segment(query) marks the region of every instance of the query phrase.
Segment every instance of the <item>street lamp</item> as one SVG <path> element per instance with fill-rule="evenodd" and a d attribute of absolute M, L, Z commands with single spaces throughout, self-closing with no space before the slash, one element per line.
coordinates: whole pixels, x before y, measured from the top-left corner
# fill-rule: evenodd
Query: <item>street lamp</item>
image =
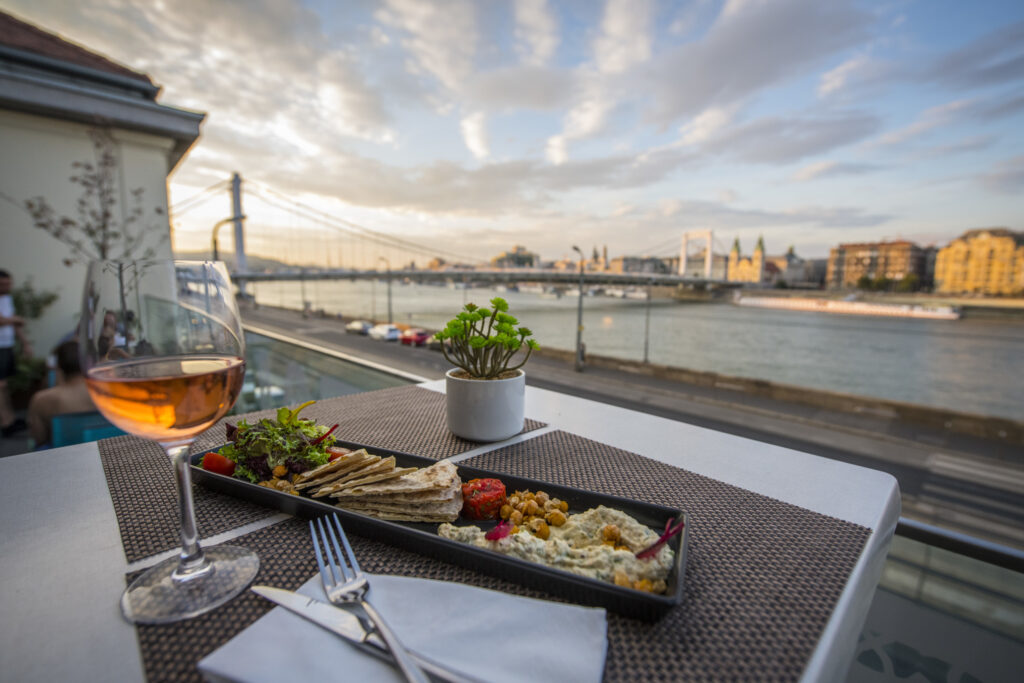
<path fill-rule="evenodd" d="M 582 251 L 575 245 L 571 248 L 578 253 L 580 258 L 579 263 L 579 287 L 577 332 L 576 345 L 575 368 L 576 372 L 581 372 L 583 368 L 583 357 L 582 338 L 583 324 L 582 320 L 583 310 L 583 289 L 584 267 L 584 257 Z"/>
<path fill-rule="evenodd" d="M 389 260 L 385 257 L 382 256 L 377 260 L 384 261 L 387 267 L 387 288 L 388 294 L 387 298 L 388 304 L 388 322 L 390 325 L 393 321 L 392 312 L 392 292 L 391 269 Z"/>
<path fill-rule="evenodd" d="M 237 220 L 243 220 L 247 217 L 243 215 L 223 219 L 217 222 L 212 229 L 212 261 L 218 261 L 219 257 L 217 236 L 221 226 L 227 223 L 233 222 Z"/>

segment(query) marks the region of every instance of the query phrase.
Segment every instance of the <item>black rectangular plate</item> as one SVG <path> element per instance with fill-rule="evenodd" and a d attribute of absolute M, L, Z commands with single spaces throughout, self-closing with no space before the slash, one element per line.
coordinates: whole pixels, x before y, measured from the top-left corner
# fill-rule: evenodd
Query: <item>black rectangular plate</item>
<path fill-rule="evenodd" d="M 603 607 L 625 616 L 651 621 L 656 620 L 682 601 L 688 537 L 688 517 L 681 510 L 466 466 L 455 462 L 460 477 L 464 482 L 474 478 L 498 478 L 510 492 L 517 490 L 543 491 L 567 502 L 572 514 L 601 505 L 621 510 L 660 534 L 667 521 L 683 515 L 683 532 L 670 540 L 669 545 L 675 553 L 675 563 L 668 576 L 666 594 L 660 595 L 630 589 L 444 538 L 437 534 L 438 523 L 395 522 L 377 519 L 304 495 L 295 495 L 203 470 L 200 464 L 205 451 L 191 455 L 192 479 L 208 488 L 305 518 L 315 518 L 331 512 L 338 514 L 346 529 L 357 534 L 540 590 L 578 604 Z M 335 445 L 353 449 L 366 448 L 371 454 L 396 457 L 396 466 L 425 468 L 435 464 L 435 460 L 406 453 L 338 440 Z M 496 522 L 478 522 L 460 517 L 456 525 L 476 524 L 484 529 L 492 528 Z"/>

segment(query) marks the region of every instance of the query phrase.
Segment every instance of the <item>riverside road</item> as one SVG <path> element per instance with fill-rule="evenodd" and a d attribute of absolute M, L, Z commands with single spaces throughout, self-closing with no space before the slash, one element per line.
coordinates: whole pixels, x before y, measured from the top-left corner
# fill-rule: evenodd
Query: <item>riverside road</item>
<path fill-rule="evenodd" d="M 527 382 L 531 385 L 586 398 L 892 473 L 900 481 L 904 516 L 1018 548 L 1024 547 L 1024 460 L 1021 447 L 901 422 L 885 416 L 824 410 L 811 406 L 764 398 L 725 388 L 697 386 L 665 379 L 605 368 L 589 367 L 577 374 L 570 361 L 537 355 L 527 365 Z M 306 318 L 294 311 L 263 306 L 242 311 L 246 326 L 255 333 L 262 331 L 322 346 L 427 379 L 439 379 L 451 367 L 437 351 L 376 341 L 364 336 L 345 333 L 343 322 L 332 318 Z"/>

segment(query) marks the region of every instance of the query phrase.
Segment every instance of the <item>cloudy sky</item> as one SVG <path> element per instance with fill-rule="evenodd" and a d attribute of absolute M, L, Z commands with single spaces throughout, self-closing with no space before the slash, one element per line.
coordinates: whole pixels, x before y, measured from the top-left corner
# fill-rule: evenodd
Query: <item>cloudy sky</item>
<path fill-rule="evenodd" d="M 686 230 L 713 229 L 718 250 L 739 237 L 746 254 L 761 233 L 771 254 L 794 244 L 800 255 L 819 258 L 838 242 L 903 238 L 942 245 L 968 228 L 999 225 L 1024 230 L 1024 4 L 1018 0 L 884 0 L 877 2 L 802 0 L 499 0 L 485 1 L 175 0 L 0 0 L 3 8 L 143 72 L 163 86 L 162 103 L 208 113 L 201 140 L 170 180 L 171 203 L 188 209 L 173 218 L 177 249 L 201 248 L 208 243 L 210 226 L 230 212 L 227 192 L 210 193 L 208 202 L 187 200 L 237 170 L 246 178 L 249 251 L 299 261 L 401 259 L 403 254 L 347 238 L 286 203 L 291 199 L 335 217 L 446 253 L 485 258 L 520 242 L 549 260 L 571 255 L 571 245 L 608 245 L 610 254 L 671 254 Z"/>

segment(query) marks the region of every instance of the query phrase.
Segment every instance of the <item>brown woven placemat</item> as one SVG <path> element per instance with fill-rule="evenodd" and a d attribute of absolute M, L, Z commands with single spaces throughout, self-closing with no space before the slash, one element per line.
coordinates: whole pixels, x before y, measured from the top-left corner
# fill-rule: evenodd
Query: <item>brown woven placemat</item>
<path fill-rule="evenodd" d="M 178 515 L 178 498 L 170 459 L 158 444 L 129 435 L 102 440 L 98 443 L 101 460 L 114 508 L 127 561 L 133 562 L 180 546 L 180 521 Z M 197 527 L 201 539 L 277 514 L 275 510 L 244 501 L 197 486 L 192 487 Z"/>
<path fill-rule="evenodd" d="M 444 459 L 476 448 L 481 444 L 455 437 L 447 428 L 445 395 L 413 385 L 348 395 L 332 399 L 322 400 L 304 410 L 302 415 L 327 425 L 340 424 L 334 434 L 339 439 L 436 459 Z M 197 439 L 197 445 L 207 448 L 224 443 L 224 430 L 216 425 Z M 228 417 L 225 421 L 235 423 L 242 419 L 252 419 L 275 416 L 275 410 Z M 524 433 L 543 427 L 544 423 L 527 418 Z"/>
<path fill-rule="evenodd" d="M 605 672 L 607 680 L 798 680 L 870 534 L 871 530 L 559 430 L 463 461 L 468 465 L 678 508 L 689 513 L 689 548 L 682 604 L 656 623 L 643 623 L 609 613 L 609 648 Z"/>
<path fill-rule="evenodd" d="M 455 437 L 447 430 L 444 394 L 413 386 L 406 386 L 322 400 L 301 413 L 327 425 L 340 424 L 335 434 L 341 439 L 438 459 L 458 454 L 476 448 L 479 444 Z M 118 522 L 127 559 L 131 562 L 177 547 L 180 543 L 176 492 L 170 461 L 156 443 L 129 436 L 99 441 L 100 455 Z M 193 490 L 197 524 L 201 539 L 274 515 L 274 510 L 195 486 Z M 221 445 L 226 441 L 223 424 L 218 424 L 200 436 L 192 448 L 193 453 Z M 276 409 L 227 417 L 222 422 L 252 421 L 276 415 Z M 545 425 L 528 419 L 523 431 L 530 431 Z"/>
<path fill-rule="evenodd" d="M 801 674 L 868 535 L 869 530 L 624 451 L 563 432 L 554 432 L 466 461 L 471 465 L 683 508 L 690 513 L 690 541 L 683 603 L 655 624 L 610 615 L 605 680 L 796 680 Z M 171 626 L 142 626 L 137 631 L 149 680 L 200 681 L 196 663 L 265 613 L 270 606 L 249 593 L 204 617 Z M 452 581 L 543 599 L 558 598 L 352 534 L 351 539 L 362 566 L 366 571 Z M 257 581 L 294 590 L 316 572 L 307 527 L 300 520 L 290 520 L 233 541 L 259 552 L 262 565 Z"/>

